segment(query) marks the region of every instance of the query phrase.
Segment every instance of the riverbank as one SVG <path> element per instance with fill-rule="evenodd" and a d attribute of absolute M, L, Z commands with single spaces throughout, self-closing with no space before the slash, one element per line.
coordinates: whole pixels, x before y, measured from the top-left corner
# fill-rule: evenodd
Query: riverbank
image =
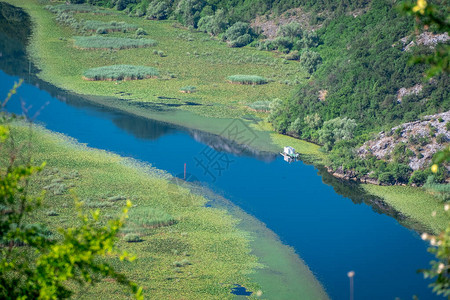
<path fill-rule="evenodd" d="M 80 50 L 73 47 L 71 39 L 75 35 L 70 29 L 55 25 L 54 16 L 35 1 L 22 2 L 15 0 L 7 0 L 11 3 L 25 8 L 31 15 L 36 28 L 33 35 L 30 51 L 33 60 L 41 70 L 39 77 L 57 86 L 85 95 L 88 99 L 101 105 L 116 108 L 133 114 L 223 135 L 226 129 L 237 118 L 241 120 L 250 119 L 254 122 L 244 121 L 254 132 L 246 131 L 248 135 L 256 134 L 258 138 L 254 139 L 251 146 L 265 151 L 278 152 L 281 147 L 292 144 L 305 160 L 320 164 L 326 156 L 319 150 L 319 146 L 274 133 L 271 128 L 259 120 L 264 118 L 264 114 L 254 114 L 246 109 L 246 105 L 255 101 L 286 97 L 292 90 L 292 86 L 279 83 L 284 80 L 303 79 L 288 74 L 294 71 L 295 63 L 276 58 L 273 53 L 255 51 L 249 48 L 239 49 L 230 49 L 223 43 L 210 39 L 207 35 L 173 27 L 170 21 L 152 21 L 137 19 L 118 13 L 112 16 L 101 16 L 86 14 L 77 14 L 77 18 L 90 18 L 107 21 L 112 19 L 136 24 L 149 32 L 149 37 L 158 41 L 157 49 L 162 49 L 167 56 L 163 57 L 151 54 L 152 50 L 146 49 L 128 49 L 106 54 L 96 50 Z M 82 80 L 81 75 L 84 69 L 105 64 L 126 63 L 130 58 L 137 63 L 156 66 L 165 72 L 173 71 L 176 77 L 155 80 L 127 81 L 116 84 L 112 82 L 87 82 Z M 443 229 L 442 222 L 430 217 L 424 218 L 441 205 L 438 199 L 418 189 L 411 189 L 417 202 L 403 201 L 398 200 L 398 192 L 402 187 L 394 188 L 388 187 L 368 187 L 364 189 L 378 195 L 382 195 L 384 200 L 406 215 L 421 222 L 426 228 Z M 225 82 L 226 76 L 245 72 L 250 69 L 260 75 L 272 73 L 277 80 L 266 85 L 255 86 L 231 85 Z M 193 94 L 180 94 L 179 88 L 188 85 L 197 86 L 197 92 Z M 187 102 L 193 102 L 201 105 L 179 105 Z M 190 66 L 181 70 L 175 71 L 181 66 Z M 420 203 L 421 210 L 417 210 L 417 203 Z"/>
<path fill-rule="evenodd" d="M 159 299 L 179 298 L 196 299 L 234 299 L 231 290 L 236 283 L 253 292 L 262 291 L 263 297 L 277 294 L 278 299 L 288 299 L 298 293 L 308 295 L 313 299 L 327 299 L 326 293 L 310 271 L 290 248 L 283 245 L 268 229 L 224 199 L 208 192 L 208 198 L 189 191 L 188 186 L 175 185 L 169 174 L 126 158 L 106 152 L 89 148 L 61 135 L 40 128 L 33 131 L 31 154 L 36 165 L 46 160 L 47 164 L 43 174 L 34 178 L 32 187 L 35 193 L 46 187 L 47 193 L 43 208 L 36 216 L 36 220 L 52 229 L 74 225 L 75 216 L 74 203 L 69 188 L 85 203 L 86 209 L 99 209 L 104 219 L 115 217 L 126 199 L 131 199 L 134 205 L 130 210 L 130 217 L 117 245 L 119 249 L 124 250 L 137 256 L 136 262 L 123 264 L 111 258 L 110 263 L 142 286 L 149 297 Z M 83 296 L 113 299 L 123 299 L 126 294 L 112 282 L 102 281 L 99 285 L 87 291 Z M 138 224 L 138 216 L 148 211 L 156 221 L 160 220 L 162 225 L 146 227 Z M 12 133 L 17 141 L 25 141 L 29 131 L 24 127 L 14 127 Z M 286 285 L 286 291 L 279 285 L 268 285 L 275 272 L 279 282 Z M 138 235 L 140 242 L 126 242 L 130 234 Z M 205 207 L 206 202 L 216 203 L 215 207 Z M 271 263 L 270 257 L 277 259 L 277 263 Z M 174 221 L 164 223 L 162 219 Z"/>

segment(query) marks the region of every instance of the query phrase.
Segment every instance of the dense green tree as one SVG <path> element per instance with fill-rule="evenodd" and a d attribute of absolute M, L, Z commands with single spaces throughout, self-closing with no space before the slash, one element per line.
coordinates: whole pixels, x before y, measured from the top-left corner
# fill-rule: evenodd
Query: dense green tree
<path fill-rule="evenodd" d="M 184 25 L 188 26 L 197 27 L 197 24 L 201 17 L 201 12 L 203 8 L 207 5 L 205 0 L 181 0 L 178 4 L 175 13 L 178 17 L 178 18 Z"/>
<path fill-rule="evenodd" d="M 252 31 L 248 23 L 242 22 L 237 22 L 227 29 L 223 36 L 223 40 L 228 42 L 232 47 L 240 47 L 244 46 L 248 44 L 252 41 Z"/>
<path fill-rule="evenodd" d="M 225 13 L 223 9 L 218 9 L 213 16 L 209 15 L 201 18 L 198 23 L 198 29 L 204 32 L 205 32 L 209 33 L 213 35 L 217 35 L 224 32 L 226 29 L 228 25 L 228 20 Z"/>
<path fill-rule="evenodd" d="M 148 5 L 147 12 L 147 18 L 160 20 L 167 19 L 167 16 L 168 18 L 170 12 L 170 8 L 169 4 L 165 1 L 154 0 Z"/>
<path fill-rule="evenodd" d="M 319 140 L 324 146 L 327 150 L 331 150 L 334 144 L 342 140 L 348 140 L 352 139 L 357 125 L 355 120 L 346 118 L 347 117 L 341 118 L 340 117 L 324 122 L 323 127 L 319 131 Z"/>
<path fill-rule="evenodd" d="M 280 37 L 286 37 L 291 39 L 295 39 L 296 38 L 301 39 L 303 35 L 303 31 L 300 24 L 297 22 L 292 22 L 285 25 L 280 26 L 277 32 L 277 36 Z"/>
<path fill-rule="evenodd" d="M 318 66 L 322 61 L 322 59 L 319 53 L 312 51 L 308 50 L 304 50 L 306 51 L 303 51 L 300 57 L 300 62 L 303 68 L 304 68 L 311 74 L 316 70 Z"/>

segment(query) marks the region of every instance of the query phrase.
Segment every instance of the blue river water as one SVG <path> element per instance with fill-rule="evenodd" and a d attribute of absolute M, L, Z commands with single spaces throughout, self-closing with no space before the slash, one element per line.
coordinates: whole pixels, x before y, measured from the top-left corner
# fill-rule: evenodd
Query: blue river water
<path fill-rule="evenodd" d="M 189 174 L 227 198 L 247 212 L 263 222 L 280 237 L 285 244 L 292 246 L 316 276 L 332 299 L 349 299 L 349 286 L 348 271 L 354 270 L 355 299 L 411 299 L 414 294 L 421 299 L 441 299 L 433 295 L 422 275 L 415 273 L 419 268 L 427 268 L 432 257 L 426 250 L 428 246 L 414 231 L 401 225 L 395 217 L 401 218 L 396 213 L 360 198 L 360 193 L 357 186 L 337 182 L 313 166 L 300 162 L 287 163 L 280 155 L 250 151 L 216 136 L 152 120 L 145 119 L 93 105 L 76 96 L 70 96 L 54 88 L 49 91 L 39 88 L 39 81 L 32 80 L 33 84 L 24 83 L 15 97 L 8 105 L 8 111 L 21 113 L 22 109 L 19 99 L 25 102 L 31 116 L 44 105 L 36 120 L 48 129 L 68 135 L 91 147 L 103 149 L 150 163 L 157 168 L 165 170 L 176 176 L 183 177 L 185 163 Z M 19 78 L 0 71 L 0 95 L 4 95 Z M 243 122 L 230 123 L 228 130 L 249 130 Z M 335 191 L 350 197 L 344 197 Z"/>

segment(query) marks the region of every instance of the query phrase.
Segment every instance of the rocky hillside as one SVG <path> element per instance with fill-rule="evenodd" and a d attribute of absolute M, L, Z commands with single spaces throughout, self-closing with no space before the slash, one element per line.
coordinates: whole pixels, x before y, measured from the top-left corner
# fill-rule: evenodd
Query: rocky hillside
<path fill-rule="evenodd" d="M 402 124 L 393 128 L 387 132 L 380 132 L 376 139 L 370 140 L 363 144 L 358 150 L 358 156 L 365 158 L 369 153 L 380 159 L 388 161 L 392 160 L 395 155 L 395 150 L 404 145 L 409 157 L 409 166 L 414 170 L 422 169 L 429 166 L 434 153 L 444 148 L 450 139 L 450 133 L 448 129 L 450 126 L 450 111 L 442 113 L 423 117 L 421 120 Z"/>

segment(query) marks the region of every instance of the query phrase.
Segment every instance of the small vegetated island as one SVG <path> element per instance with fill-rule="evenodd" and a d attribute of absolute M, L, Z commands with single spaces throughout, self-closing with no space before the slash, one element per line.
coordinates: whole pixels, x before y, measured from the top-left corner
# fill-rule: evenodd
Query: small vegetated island
<path fill-rule="evenodd" d="M 91 81 L 108 80 L 106 81 L 121 80 L 139 80 L 149 78 L 156 78 L 159 74 L 158 70 L 152 67 L 141 66 L 127 65 L 114 65 L 110 66 L 99 67 L 86 70 L 83 75 L 83 79 Z"/>

